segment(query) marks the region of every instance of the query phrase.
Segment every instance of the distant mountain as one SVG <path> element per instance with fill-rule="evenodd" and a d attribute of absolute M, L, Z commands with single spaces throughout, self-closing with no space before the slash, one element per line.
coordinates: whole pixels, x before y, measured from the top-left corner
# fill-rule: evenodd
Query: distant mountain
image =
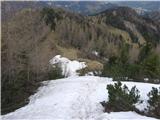
<path fill-rule="evenodd" d="M 75 1 L 59 1 L 55 2 L 48 2 L 47 4 L 51 6 L 55 6 L 60 7 L 71 10 L 75 12 L 82 13 L 80 14 L 88 15 L 92 14 L 97 13 L 106 9 L 114 8 L 118 6 L 125 6 L 133 8 L 139 13 L 141 14 L 146 12 L 149 11 L 160 11 L 160 1 L 122 1 L 120 2 L 116 1 L 112 2 L 98 1 L 77 1 L 79 2 Z"/>
<path fill-rule="evenodd" d="M 97 13 L 111 8 L 116 8 L 118 6 L 125 6 L 130 7 L 136 10 L 138 14 L 143 14 L 149 11 L 160 11 L 160 1 L 151 1 L 153 2 L 147 1 L 149 2 L 145 1 L 122 1 L 120 2 L 116 1 L 112 2 L 98 1 L 77 1 L 79 2 L 75 1 L 56 1 L 54 2 L 47 2 L 48 5 L 54 7 L 54 6 L 59 7 L 66 9 L 83 14 L 84 15 L 89 15 Z"/>
<path fill-rule="evenodd" d="M 119 2 L 112 2 L 112 3 L 117 5 L 120 6 L 127 6 L 133 8 L 146 10 L 145 11 L 147 10 L 148 11 L 160 11 L 160 1 L 123 1 Z"/>
<path fill-rule="evenodd" d="M 58 7 L 69 10 L 74 12 L 79 13 L 83 15 L 92 15 L 108 9 L 115 8 L 119 6 L 125 6 L 133 8 L 138 12 L 136 13 L 143 14 L 149 11 L 160 11 L 160 1 L 149 2 L 141 1 L 143 2 L 137 1 L 126 1 L 120 2 L 116 1 L 112 2 L 100 1 L 33 1 L 35 2 L 27 1 L 8 1 L 6 2 L 2 2 L 2 10 L 6 9 L 5 10 L 5 12 L 6 12 L 11 9 L 13 10 L 9 12 L 11 12 L 14 13 L 19 10 L 26 8 L 36 8 L 51 7 L 53 8 Z M 3 11 L 2 13 L 4 13 Z"/>
<path fill-rule="evenodd" d="M 51 2 L 48 4 L 52 5 L 54 4 L 55 6 L 64 8 L 72 11 L 77 12 L 84 15 L 89 15 L 97 13 L 105 10 L 108 9 L 113 8 L 118 6 L 116 5 L 111 3 L 105 2 L 101 2 L 93 1 L 95 2 L 91 1 L 83 1 L 79 2 L 73 1 L 71 2 L 67 1 L 63 2 L 59 1 L 57 2 Z"/>
<path fill-rule="evenodd" d="M 150 12 L 144 15 L 147 17 L 150 17 L 148 18 L 155 20 L 153 21 L 158 21 L 160 24 L 160 11 L 152 11 L 154 12 Z"/>
<path fill-rule="evenodd" d="M 2 10 L 6 12 L 10 10 L 11 9 L 13 10 L 9 12 L 11 12 L 14 13 L 19 10 L 26 8 L 37 8 L 35 9 L 45 7 L 51 7 L 53 8 L 58 7 L 69 10 L 75 12 L 77 12 L 84 15 L 88 15 L 100 12 L 110 8 L 116 7 L 117 5 L 111 3 L 103 2 L 81 1 L 82 2 L 72 1 L 32 1 L 34 2 L 28 1 L 9 1 L 5 2 L 2 2 Z M 3 11 L 2 13 L 4 13 Z"/>
<path fill-rule="evenodd" d="M 157 19 L 159 19 L 155 13 L 155 15 L 151 14 L 154 18 L 139 15 L 135 10 L 128 7 L 117 7 L 119 8 L 110 9 L 103 12 L 101 12 L 100 16 L 104 17 L 101 19 L 105 19 L 105 22 L 108 24 L 110 24 L 115 27 L 126 31 L 129 33 L 134 43 L 135 42 L 141 42 L 145 40 L 145 41 L 149 41 L 155 43 L 160 42 L 160 34 L 159 36 L 160 31 L 160 27 L 159 23 Z"/>

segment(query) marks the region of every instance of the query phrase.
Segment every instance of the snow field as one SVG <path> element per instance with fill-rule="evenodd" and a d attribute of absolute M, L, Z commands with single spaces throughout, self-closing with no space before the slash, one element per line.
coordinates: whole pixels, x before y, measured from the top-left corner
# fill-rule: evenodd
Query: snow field
<path fill-rule="evenodd" d="M 92 76 L 83 76 L 79 77 L 71 77 L 58 80 L 47 81 L 43 82 L 44 86 L 40 87 L 37 92 L 37 93 L 30 97 L 30 103 L 27 105 L 13 112 L 6 115 L 2 116 L 2 119 L 7 120 L 7 119 L 12 120 L 17 120 L 21 119 L 30 120 L 40 119 L 47 120 L 120 120 L 118 119 L 128 120 L 132 119 L 133 120 L 156 120 L 156 119 L 139 115 L 136 113 L 131 111 L 127 112 L 119 112 L 105 113 L 103 112 L 103 108 L 100 103 L 100 102 L 105 101 L 108 99 L 108 93 L 106 89 L 106 85 L 109 84 L 114 84 L 114 82 L 109 78 L 98 77 Z M 153 87 L 160 87 L 160 85 L 151 84 L 147 83 L 129 82 L 123 82 L 123 84 L 125 84 L 130 88 L 134 86 L 135 84 L 138 89 L 139 89 L 141 97 L 142 100 L 147 101 L 148 97 L 147 98 L 147 94 L 151 89 Z M 141 107 L 142 110 L 146 106 L 146 102 L 141 103 L 143 104 L 136 105 L 137 107 Z"/>

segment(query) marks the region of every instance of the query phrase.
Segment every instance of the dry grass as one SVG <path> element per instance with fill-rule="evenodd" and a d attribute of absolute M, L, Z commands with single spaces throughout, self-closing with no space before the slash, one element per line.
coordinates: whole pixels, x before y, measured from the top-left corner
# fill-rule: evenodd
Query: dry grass
<path fill-rule="evenodd" d="M 94 60 L 85 59 L 81 58 L 77 59 L 80 61 L 86 62 L 87 67 L 78 71 L 80 74 L 80 75 L 84 75 L 89 72 L 94 71 L 101 71 L 103 68 L 103 64 L 98 61 Z"/>
<path fill-rule="evenodd" d="M 103 68 L 103 64 L 97 61 L 92 61 L 90 60 L 87 64 L 89 70 L 91 71 L 98 70 L 102 70 Z"/>
<path fill-rule="evenodd" d="M 127 43 L 131 44 L 132 42 L 132 41 L 129 34 L 127 32 L 117 28 L 115 28 L 111 26 L 106 26 L 108 27 L 108 31 L 111 33 L 119 36 L 119 35 L 123 35 L 122 36 L 126 43 Z"/>
<path fill-rule="evenodd" d="M 66 57 L 72 60 L 75 59 L 79 58 L 78 57 L 78 50 L 73 48 L 66 48 L 56 45 L 58 46 L 56 46 L 58 50 L 63 57 Z"/>
<path fill-rule="evenodd" d="M 134 35 L 138 37 L 138 41 L 141 45 L 145 44 L 146 41 L 145 40 L 138 30 L 137 29 L 136 27 L 133 23 L 126 21 L 125 22 L 126 27 L 127 27 L 131 30 Z"/>

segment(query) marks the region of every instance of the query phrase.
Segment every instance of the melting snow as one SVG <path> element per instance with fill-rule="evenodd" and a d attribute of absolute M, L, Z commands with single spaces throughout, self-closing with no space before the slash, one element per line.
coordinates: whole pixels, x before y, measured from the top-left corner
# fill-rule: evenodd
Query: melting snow
<path fill-rule="evenodd" d="M 128 111 L 130 112 L 119 112 L 105 113 L 103 112 L 103 108 L 100 103 L 100 102 L 108 99 L 108 93 L 106 89 L 106 85 L 109 84 L 114 84 L 113 80 L 112 79 L 100 77 L 92 76 L 82 76 L 80 77 L 71 77 L 57 80 L 47 81 L 43 82 L 44 86 L 40 87 L 37 93 L 30 97 L 30 103 L 27 105 L 13 112 L 6 115 L 2 116 L 2 119 L 6 120 L 9 119 L 15 120 L 22 119 L 33 120 L 37 119 L 46 120 L 81 120 L 120 120 L 118 119 L 128 120 L 132 119 L 133 120 L 156 120 L 156 119 L 148 117 L 142 116 L 134 112 Z M 135 85 L 140 91 L 141 99 L 145 101 L 148 99 L 147 94 L 151 89 L 153 87 L 160 87 L 160 85 L 151 84 L 147 83 L 129 82 L 123 82 L 123 84 L 125 84 L 130 88 Z M 146 102 L 141 103 L 141 107 L 146 106 Z"/>
<path fill-rule="evenodd" d="M 85 62 L 81 62 L 74 60 L 72 61 L 67 58 L 63 57 L 60 56 L 62 55 L 57 55 L 50 60 L 50 64 L 54 65 L 57 64 L 62 70 L 62 75 L 64 75 L 66 77 L 73 76 L 77 76 L 78 74 L 76 71 L 86 67 L 86 66 Z"/>
<path fill-rule="evenodd" d="M 96 55 L 94 56 L 99 56 L 99 53 L 96 51 L 92 51 L 92 54 Z"/>

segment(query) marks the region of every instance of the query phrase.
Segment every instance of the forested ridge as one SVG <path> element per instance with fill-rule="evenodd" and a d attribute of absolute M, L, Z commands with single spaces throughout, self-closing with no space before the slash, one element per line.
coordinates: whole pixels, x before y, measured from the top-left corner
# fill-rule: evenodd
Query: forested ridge
<path fill-rule="evenodd" d="M 28 102 L 28 97 L 35 92 L 41 81 L 58 78 L 61 77 L 57 71 L 50 66 L 49 61 L 54 55 L 60 54 L 71 59 L 78 59 L 83 61 L 87 61 L 88 64 L 91 64 L 89 68 L 82 70 L 82 75 L 87 72 L 96 70 L 101 71 L 101 76 L 113 77 L 117 80 L 131 80 L 144 81 L 144 78 L 150 79 L 146 82 L 159 83 L 160 81 L 160 25 L 158 21 L 149 17 L 138 15 L 133 9 L 126 7 L 119 7 L 115 9 L 110 9 L 91 16 L 86 16 L 57 8 L 29 9 L 23 9 L 17 12 L 12 17 L 6 16 L 7 21 L 2 21 L 2 80 L 2 114 L 15 110 Z M 96 51 L 100 54 L 97 56 L 93 54 L 93 51 Z"/>

